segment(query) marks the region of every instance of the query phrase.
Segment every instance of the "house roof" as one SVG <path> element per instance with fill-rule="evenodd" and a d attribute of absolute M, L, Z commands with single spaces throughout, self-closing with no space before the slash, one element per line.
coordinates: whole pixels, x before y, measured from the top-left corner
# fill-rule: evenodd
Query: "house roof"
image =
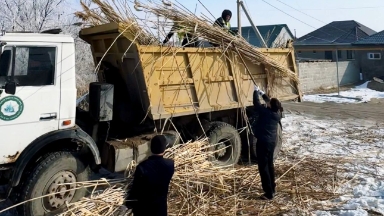
<path fill-rule="evenodd" d="M 278 24 L 276 25 L 268 25 L 256 26 L 262 36 L 268 47 L 271 47 L 273 43 L 276 39 L 280 33 L 283 28 L 286 28 L 286 30 L 291 37 L 294 38 L 294 37 L 288 26 L 285 24 Z M 241 27 L 242 33 L 242 37 L 246 39 L 249 43 L 257 47 L 263 47 L 262 43 L 256 35 L 256 33 L 251 26 L 247 26 L 245 27 Z M 238 30 L 238 27 L 233 27 L 232 30 Z"/>
<path fill-rule="evenodd" d="M 328 24 L 312 32 L 297 39 L 294 43 L 294 45 L 322 45 L 339 44 L 343 44 L 352 43 L 376 33 L 375 31 L 365 26 L 360 23 L 353 20 L 346 21 L 335 21 Z"/>
<path fill-rule="evenodd" d="M 384 45 L 384 30 L 377 33 L 365 38 L 353 43 L 355 45 Z"/>

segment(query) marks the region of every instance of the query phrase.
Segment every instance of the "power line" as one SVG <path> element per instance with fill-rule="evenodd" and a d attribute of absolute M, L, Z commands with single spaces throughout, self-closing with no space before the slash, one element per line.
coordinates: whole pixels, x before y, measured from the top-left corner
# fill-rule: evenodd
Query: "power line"
<path fill-rule="evenodd" d="M 283 13 L 300 22 L 315 29 L 317 29 L 317 28 L 297 18 L 289 14 L 273 5 L 264 0 L 262 0 L 263 2 L 278 10 Z"/>
<path fill-rule="evenodd" d="M 371 9 L 384 8 L 384 6 L 372 6 L 368 7 L 358 7 L 342 8 L 312 8 L 302 9 L 300 10 L 307 11 L 316 11 L 333 10 L 348 10 L 365 9 Z"/>
<path fill-rule="evenodd" d="M 325 23 L 325 22 L 314 17 L 295 8 L 285 3 L 280 0 L 275 0 L 279 2 L 280 2 L 280 3 L 285 5 L 290 8 L 294 9 L 294 10 L 299 12 L 318 21 L 324 24 L 328 24 L 329 23 Z M 344 30 L 331 25 L 328 25 L 331 27 L 338 30 L 343 31 L 341 32 L 350 33 Z"/>
<path fill-rule="evenodd" d="M 264 2 L 274 8 L 285 14 L 298 21 L 315 29 L 317 29 L 317 28 L 297 18 L 289 14 L 273 5 L 269 3 L 264 0 L 261 0 Z M 334 42 L 332 41 L 330 41 L 326 39 L 320 38 L 310 35 L 311 36 L 314 38 L 318 39 L 332 43 Z M 319 30 L 322 32 L 331 36 L 329 33 Z"/>
<path fill-rule="evenodd" d="M 384 8 L 384 6 L 380 6 L 376 7 L 365 7 L 347 8 L 304 8 L 299 10 L 306 11 L 328 11 L 345 10 L 356 10 L 373 9 L 380 9 Z M 274 10 L 268 10 L 256 9 L 252 11 L 260 11 L 267 12 L 276 11 Z M 295 11 L 293 10 L 286 10 L 289 11 Z"/>

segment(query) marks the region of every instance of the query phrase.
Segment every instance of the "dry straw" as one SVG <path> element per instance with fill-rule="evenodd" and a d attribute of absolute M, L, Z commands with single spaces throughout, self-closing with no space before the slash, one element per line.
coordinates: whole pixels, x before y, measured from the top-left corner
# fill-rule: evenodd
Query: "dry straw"
<path fill-rule="evenodd" d="M 97 26 L 102 24 L 111 23 L 120 23 L 121 30 L 124 31 L 123 35 L 129 39 L 138 43 L 147 45 L 151 44 L 153 45 L 158 44 L 157 40 L 149 30 L 140 25 L 138 21 L 130 9 L 130 7 L 122 2 L 113 0 L 110 4 L 106 1 L 98 0 L 92 0 L 90 1 L 98 7 L 95 9 L 90 9 L 88 5 L 84 1 L 80 1 L 83 11 L 76 12 L 75 15 L 87 23 L 93 26 Z"/>
<path fill-rule="evenodd" d="M 169 204 L 169 215 L 239 215 L 243 214 L 254 215 L 276 215 L 287 213 L 308 214 L 312 211 L 321 208 L 315 205 L 316 201 L 329 200 L 339 195 L 335 193 L 338 187 L 339 177 L 337 173 L 342 171 L 339 165 L 342 160 L 322 160 L 305 158 L 298 160 L 280 161 L 276 162 L 277 188 L 278 196 L 272 201 L 263 201 L 258 199 L 262 191 L 257 166 L 242 166 L 220 167 L 207 160 L 212 154 L 207 152 L 207 139 L 196 142 L 175 146 L 167 150 L 165 157 L 175 160 L 175 173 L 171 182 L 168 200 Z M 107 189 L 100 191 L 94 190 L 91 196 L 74 203 L 68 204 L 68 211 L 62 214 L 63 216 L 82 215 L 115 215 L 119 212 L 124 211 L 123 202 L 126 195 L 126 188 L 131 181 L 135 166 L 129 166 L 127 178 L 112 181 Z M 98 182 L 91 182 L 96 187 L 107 180 L 102 180 Z"/>

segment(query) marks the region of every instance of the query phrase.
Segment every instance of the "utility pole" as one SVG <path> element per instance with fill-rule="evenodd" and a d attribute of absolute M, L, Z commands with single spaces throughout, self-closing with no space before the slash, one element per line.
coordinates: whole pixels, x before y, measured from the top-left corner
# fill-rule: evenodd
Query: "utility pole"
<path fill-rule="evenodd" d="M 241 7 L 240 3 L 241 5 L 241 0 L 237 0 L 237 9 L 238 21 L 237 19 L 238 25 L 238 35 L 242 36 L 241 23 Z"/>
<path fill-rule="evenodd" d="M 238 5 L 239 3 L 245 13 L 252 27 L 256 34 L 256 35 L 259 39 L 261 43 L 264 48 L 267 48 L 267 46 L 263 38 L 258 30 L 258 29 L 254 24 L 250 16 L 248 11 L 244 5 L 243 1 L 242 0 L 238 0 Z"/>
<path fill-rule="evenodd" d="M 339 67 L 338 63 L 339 64 L 338 54 L 338 50 L 337 48 L 335 52 L 336 56 L 336 70 L 337 78 L 337 82 L 338 96 L 340 96 L 340 89 L 339 74 Z"/>

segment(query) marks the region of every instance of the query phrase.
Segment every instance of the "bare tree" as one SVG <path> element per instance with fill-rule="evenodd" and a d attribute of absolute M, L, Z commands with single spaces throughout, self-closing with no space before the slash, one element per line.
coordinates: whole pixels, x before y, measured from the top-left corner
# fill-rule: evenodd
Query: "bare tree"
<path fill-rule="evenodd" d="M 80 30 L 80 26 L 75 26 L 72 24 L 80 21 L 74 16 L 74 10 L 68 9 L 70 6 L 66 0 L 0 0 L 0 30 L 15 31 L 25 31 L 40 32 L 44 30 L 55 28 L 61 28 L 64 34 L 71 34 L 75 40 L 76 52 L 76 76 L 78 92 L 79 97 L 88 91 L 88 83 L 96 80 L 96 76 L 93 72 L 94 68 L 90 46 L 78 37 L 78 33 Z"/>
<path fill-rule="evenodd" d="M 62 7 L 66 0 L 2 0 L 0 3 L 0 20 L 4 21 L 6 29 L 22 31 L 40 31 L 47 27 L 54 26 L 60 20 L 60 16 L 64 14 L 63 11 L 63 7 Z"/>

